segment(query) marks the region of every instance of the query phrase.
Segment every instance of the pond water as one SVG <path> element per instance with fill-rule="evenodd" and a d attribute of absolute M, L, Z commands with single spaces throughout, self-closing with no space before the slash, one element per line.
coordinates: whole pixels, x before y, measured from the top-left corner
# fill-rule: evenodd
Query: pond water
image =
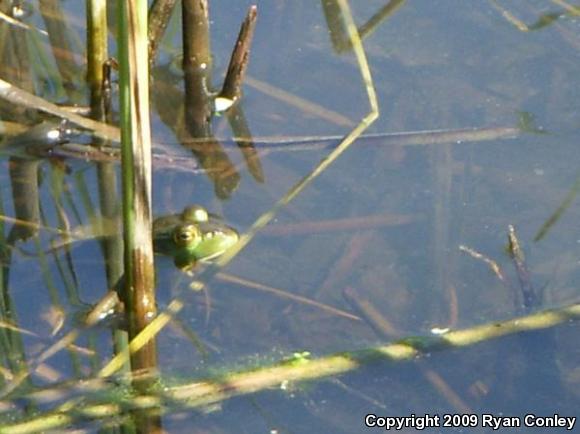
<path fill-rule="evenodd" d="M 388 4 L 375 0 L 350 4 L 357 25 L 364 30 L 364 46 L 377 92 L 380 116 L 356 142 L 275 217 L 208 285 L 208 292 L 192 293 L 188 288 L 192 278 L 174 267 L 171 257 L 156 256 L 158 306 L 162 310 L 177 298 L 186 304 L 156 339 L 161 381 L 180 385 L 245 369 L 302 357 L 312 360 L 334 353 L 355 351 L 411 336 L 431 337 L 434 329 L 463 329 L 578 302 L 580 239 L 577 226 L 580 198 L 574 197 L 538 241 L 535 237 L 577 185 L 580 135 L 579 20 L 560 2 L 425 0 L 390 2 L 396 8 L 370 31 L 367 23 Z M 319 163 L 369 111 L 368 99 L 353 50 L 337 43 L 340 28 L 329 29 L 322 2 L 282 1 L 257 2 L 259 16 L 240 106 L 255 141 L 263 176 L 257 176 L 231 139 L 234 134 L 225 116 L 212 118 L 212 132 L 221 144 L 237 180 L 226 189 L 196 167 L 204 164 L 179 143 L 179 122 L 183 117 L 180 14 L 176 11 L 161 45 L 152 75 L 152 127 L 155 152 L 180 158 L 177 163 L 155 166 L 153 178 L 153 214 L 175 214 L 194 202 L 203 206 L 243 233 Z M 360 433 L 368 413 L 387 417 L 438 416 L 473 413 L 475 419 L 448 418 L 452 426 L 427 427 L 424 432 L 489 432 L 483 424 L 483 414 L 512 416 L 522 423 L 514 432 L 527 432 L 524 415 L 576 417 L 578 405 L 578 324 L 568 321 L 550 328 L 513 335 L 462 348 L 433 352 L 411 361 L 370 363 L 345 374 L 307 382 L 291 381 L 192 410 L 171 402 L 160 421 L 166 432 Z M 3 320 L 21 329 L 2 333 L 3 371 L 6 379 L 25 360 L 31 361 L 70 330 L 79 330 L 79 318 L 108 288 L 101 244 L 93 233 L 64 249 L 50 249 L 57 236 L 45 228 L 23 240 L 11 241 L 11 221 L 4 224 L 4 240 L 13 246 L 3 268 Z M 47 228 L 87 225 L 99 217 L 99 179 L 118 172 L 118 167 L 100 176 L 95 163 L 71 159 L 15 161 L 2 156 L 2 214 L 19 218 L 18 206 L 40 207 L 41 220 Z M 1 407 L 4 425 L 50 410 L 77 392 L 67 388 L 63 398 L 38 400 L 27 393 L 37 390 L 53 391 L 67 380 L 92 379 L 113 355 L 113 323 L 83 331 L 75 343 L 82 349 L 65 349 L 46 361 Z M 211 3 L 211 83 L 219 89 L 241 21 L 251 2 Z M 506 248 L 509 224 L 514 226 L 525 256 L 526 280 L 522 283 Z M 71 94 L 36 71 L 36 91 L 49 100 L 75 102 Z M 478 141 L 465 131 L 442 144 L 423 133 L 405 141 L 397 133 L 439 130 L 463 131 L 475 128 L 485 131 Z M 127 423 L 127 413 L 123 416 L 77 421 L 69 427 L 92 431 Z M 380 316 L 382 332 L 372 328 L 344 294 L 346 289 Z M 82 41 L 84 13 L 66 2 L 70 34 Z M 45 49 L 46 63 L 54 66 L 49 40 L 25 34 L 32 54 Z M 15 189 L 15 165 L 25 172 L 23 185 L 39 184 L 39 195 Z M 524 306 L 522 290 L 533 286 L 535 304 Z M 28 20 L 44 28 L 43 20 L 35 12 Z M 516 128 L 528 125 L 516 134 L 502 134 L 503 128 Z M 501 279 L 484 259 L 488 258 L 501 269 Z M 297 149 L 291 137 L 309 139 Z M 10 121 L 21 120 L 25 113 L 19 109 Z M 271 144 L 272 136 L 286 144 Z M 0 77 L 12 82 L 17 75 Z M 467 254 L 468 248 L 484 257 Z"/>

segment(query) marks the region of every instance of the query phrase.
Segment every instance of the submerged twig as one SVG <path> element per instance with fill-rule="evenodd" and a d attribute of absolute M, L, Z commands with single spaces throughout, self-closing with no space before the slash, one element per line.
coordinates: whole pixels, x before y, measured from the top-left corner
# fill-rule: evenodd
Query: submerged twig
<path fill-rule="evenodd" d="M 291 292 L 286 291 L 246 279 L 236 276 L 224 273 L 219 273 L 215 276 L 219 279 L 230 283 L 234 283 L 244 287 L 248 287 L 263 292 L 272 294 L 280 298 L 315 307 L 332 314 L 355 321 L 360 321 L 359 317 L 348 312 L 303 296 L 298 295 Z"/>
<path fill-rule="evenodd" d="M 44 99 L 17 87 L 1 79 L 0 80 L 0 98 L 18 106 L 30 109 L 37 110 L 65 119 L 78 126 L 92 131 L 95 135 L 105 139 L 116 141 L 120 141 L 120 130 L 116 127 L 112 126 L 83 117 L 64 109 Z"/>
<path fill-rule="evenodd" d="M 493 273 L 498 277 L 500 281 L 505 282 L 506 280 L 504 275 L 502 271 L 497 262 L 471 248 L 464 245 L 460 245 L 458 249 L 468 254 L 474 258 L 482 261 L 487 264 Z"/>
<path fill-rule="evenodd" d="M 387 133 L 373 133 L 361 135 L 357 138 L 357 144 L 372 144 L 389 146 L 412 146 L 454 143 L 458 144 L 470 142 L 498 140 L 515 138 L 522 134 L 522 130 L 517 127 L 486 127 L 482 128 L 472 128 L 445 130 L 430 130 Z M 305 151 L 329 149 L 337 146 L 329 142 L 342 140 L 345 136 L 335 135 L 320 135 L 318 136 L 272 136 L 250 137 L 234 137 L 228 141 L 227 139 L 219 139 L 221 143 L 225 145 L 233 141 L 237 143 L 251 143 L 264 148 L 271 152 Z M 201 143 L 208 139 L 198 138 L 200 139 L 190 138 L 184 144 Z"/>
<path fill-rule="evenodd" d="M 535 23 L 527 24 L 501 5 L 497 0 L 490 0 L 491 6 L 499 12 L 503 17 L 507 21 L 522 32 L 529 32 L 539 30 L 552 24 L 563 17 L 570 16 L 574 17 L 580 15 L 580 8 L 569 4 L 561 0 L 553 0 L 551 1 L 564 9 L 565 10 L 541 14 Z"/>
<path fill-rule="evenodd" d="M 311 114 L 319 118 L 327 121 L 336 125 L 352 128 L 355 123 L 347 117 L 331 109 L 327 108 L 282 89 L 260 80 L 247 76 L 244 82 L 249 86 L 267 95 L 272 98 L 283 102 L 303 112 L 307 115 Z"/>
<path fill-rule="evenodd" d="M 398 332 L 393 324 L 386 318 L 365 298 L 361 297 L 355 289 L 348 287 L 342 291 L 343 297 L 354 310 L 357 314 L 361 316 L 364 321 L 377 335 L 383 339 L 392 339 L 393 337 L 398 335 Z"/>
<path fill-rule="evenodd" d="M 380 214 L 368 216 L 329 220 L 279 224 L 268 226 L 262 229 L 261 235 L 274 235 L 278 236 L 327 232 L 331 231 L 360 230 L 402 225 L 413 223 L 421 219 L 420 216 L 405 214 Z"/>
<path fill-rule="evenodd" d="M 28 30 L 33 30 L 38 32 L 46 36 L 49 34 L 46 31 L 22 22 L 0 11 L 0 20 L 7 22 L 8 24 Z"/>
<path fill-rule="evenodd" d="M 570 206 L 573 202 L 577 195 L 580 188 L 580 176 L 578 176 L 575 181 L 572 187 L 567 194 L 562 202 L 554 212 L 542 225 L 534 237 L 534 241 L 539 241 L 546 235 L 549 230 L 560 218 L 563 214 Z"/>
<path fill-rule="evenodd" d="M 523 298 L 523 307 L 525 311 L 529 311 L 533 308 L 539 306 L 539 297 L 532 285 L 529 271 L 526 265 L 523 251 L 521 248 L 513 225 L 508 225 L 508 250 L 513 261 L 518 277 Z"/>

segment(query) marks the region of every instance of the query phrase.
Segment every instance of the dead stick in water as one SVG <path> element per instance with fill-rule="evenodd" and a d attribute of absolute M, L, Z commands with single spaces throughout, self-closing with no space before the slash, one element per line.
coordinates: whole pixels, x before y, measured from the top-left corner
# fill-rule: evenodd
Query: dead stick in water
<path fill-rule="evenodd" d="M 525 262 L 525 257 L 522 249 L 521 248 L 513 225 L 508 225 L 508 249 L 514 263 L 520 286 L 523 298 L 523 307 L 526 313 L 530 311 L 533 307 L 538 307 L 540 303 L 539 297 L 531 283 L 530 274 Z"/>
<path fill-rule="evenodd" d="M 283 224 L 278 224 L 264 227 L 259 234 L 264 235 L 275 235 L 304 234 L 352 229 L 371 229 L 386 226 L 394 226 L 408 224 L 418 221 L 421 217 L 412 215 L 384 214 L 378 215 L 331 220 L 317 221 Z"/>
<path fill-rule="evenodd" d="M 241 27 L 235 47 L 232 54 L 223 86 L 219 96 L 233 101 L 234 102 L 241 97 L 241 88 L 249 60 L 250 50 L 257 18 L 257 5 L 252 5 L 249 10 L 246 17 Z"/>

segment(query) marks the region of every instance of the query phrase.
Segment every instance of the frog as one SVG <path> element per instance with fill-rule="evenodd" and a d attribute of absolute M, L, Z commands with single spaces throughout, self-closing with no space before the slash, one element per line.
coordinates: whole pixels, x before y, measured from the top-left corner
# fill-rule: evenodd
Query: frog
<path fill-rule="evenodd" d="M 153 239 L 155 252 L 161 254 L 172 257 L 176 266 L 183 270 L 191 270 L 199 263 L 205 263 L 210 262 L 221 255 L 238 241 L 239 235 L 237 231 L 224 223 L 220 217 L 209 212 L 200 205 L 192 205 L 187 207 L 180 213 L 161 216 L 155 219 L 153 223 Z"/>

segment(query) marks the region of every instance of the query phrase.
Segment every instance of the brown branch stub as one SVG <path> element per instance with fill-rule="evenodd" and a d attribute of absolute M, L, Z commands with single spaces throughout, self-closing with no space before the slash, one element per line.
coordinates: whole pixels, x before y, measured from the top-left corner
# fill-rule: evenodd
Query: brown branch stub
<path fill-rule="evenodd" d="M 241 26 L 236 45 L 232 53 L 225 80 L 219 96 L 230 100 L 235 101 L 241 96 L 241 87 L 249 61 L 249 57 L 252 40 L 257 18 L 257 6 L 253 5 L 249 9 L 245 19 Z"/>

